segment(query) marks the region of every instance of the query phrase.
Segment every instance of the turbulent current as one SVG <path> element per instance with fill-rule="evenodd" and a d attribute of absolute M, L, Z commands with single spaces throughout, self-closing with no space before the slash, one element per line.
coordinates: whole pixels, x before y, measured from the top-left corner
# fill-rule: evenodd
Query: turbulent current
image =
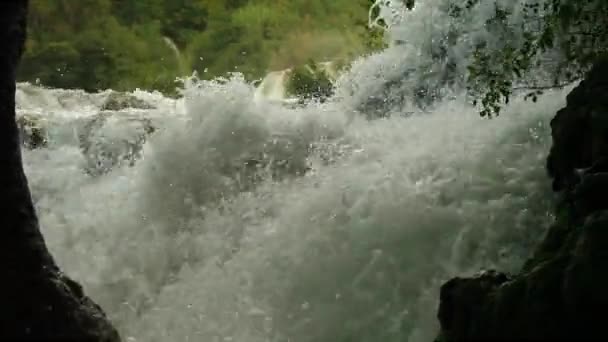
<path fill-rule="evenodd" d="M 293 108 L 255 97 L 255 88 L 237 75 L 218 81 L 187 80 L 182 98 L 175 100 L 141 90 L 133 94 L 155 108 L 104 111 L 105 121 L 91 125 L 109 93 L 89 94 L 79 91 L 53 90 L 20 83 L 17 96 L 19 115 L 36 114 L 49 137 L 47 146 L 24 150 L 25 165 L 46 242 L 64 271 L 83 284 L 86 292 L 104 308 L 126 341 L 344 342 L 349 341 L 430 341 L 437 335 L 438 286 L 451 276 L 471 274 L 487 267 L 516 272 L 551 222 L 552 196 L 543 165 L 550 145 L 549 120 L 563 104 L 565 91 L 548 94 L 535 103 L 513 99 L 498 119 L 486 120 L 457 91 L 441 97 L 423 110 L 407 98 L 412 84 L 418 84 L 422 61 L 427 58 L 415 43 L 394 45 L 380 53 L 360 59 L 338 82 L 336 94 L 330 101 Z M 420 42 L 426 33 L 420 14 L 407 14 L 390 30 L 397 36 L 417 29 Z M 144 144 L 133 162 L 104 164 L 100 156 L 122 154 L 126 146 Z M 144 142 L 138 140 L 143 118 L 156 128 Z M 423 13 L 442 1 L 426 1 L 430 5 L 414 10 Z M 455 57 L 467 49 L 464 42 L 455 49 Z M 370 107 L 385 114 L 370 119 Z"/>

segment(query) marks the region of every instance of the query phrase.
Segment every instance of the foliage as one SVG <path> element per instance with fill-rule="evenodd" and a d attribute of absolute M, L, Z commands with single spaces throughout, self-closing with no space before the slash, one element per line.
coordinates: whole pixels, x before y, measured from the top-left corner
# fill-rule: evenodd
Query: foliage
<path fill-rule="evenodd" d="M 137 87 L 162 90 L 171 93 L 175 88 L 174 80 L 177 75 L 178 65 L 173 52 L 162 40 L 160 22 L 150 21 L 128 27 L 122 24 L 119 17 L 113 15 L 111 2 L 107 0 L 84 0 L 80 1 L 62 0 L 53 1 L 41 0 L 33 0 L 30 7 L 29 33 L 26 50 L 21 63 L 18 77 L 19 81 L 31 81 L 38 80 L 44 85 L 66 88 L 80 88 L 90 91 L 112 88 L 119 90 L 133 89 Z"/>
<path fill-rule="evenodd" d="M 608 28 L 605 23 L 608 16 L 608 0 L 530 0 L 517 7 L 495 4 L 495 15 L 485 24 L 489 31 L 503 43 L 500 49 L 491 49 L 483 44 L 478 45 L 474 52 L 474 59 L 469 68 L 468 90 L 473 97 L 480 100 L 482 108 L 481 116 L 499 115 L 501 103 L 507 103 L 515 90 L 526 90 L 530 92 L 526 95 L 534 101 L 547 89 L 562 87 L 581 78 L 596 60 L 608 52 Z M 534 66 L 545 66 L 548 59 L 559 62 L 551 68 L 554 77 L 549 84 L 526 86 L 519 86 Z M 481 0 L 468 0 L 465 4 L 452 7 L 452 16 L 460 16 L 479 4 Z M 515 14 L 521 14 L 523 19 L 519 27 L 510 26 L 508 18 Z M 515 35 L 521 39 L 514 39 Z"/>
<path fill-rule="evenodd" d="M 382 34 L 367 27 L 367 12 L 372 0 L 100 0 L 31 0 L 27 48 L 19 72 L 19 81 L 39 81 L 44 85 L 66 88 L 82 88 L 89 91 L 111 88 L 117 90 L 130 90 L 135 88 L 154 89 L 169 93 L 175 92 L 175 78 L 188 75 L 195 71 L 203 78 L 211 78 L 235 71 L 241 72 L 249 79 L 258 79 L 268 71 L 294 67 L 305 63 L 310 59 L 320 61 L 351 58 L 382 47 Z"/>

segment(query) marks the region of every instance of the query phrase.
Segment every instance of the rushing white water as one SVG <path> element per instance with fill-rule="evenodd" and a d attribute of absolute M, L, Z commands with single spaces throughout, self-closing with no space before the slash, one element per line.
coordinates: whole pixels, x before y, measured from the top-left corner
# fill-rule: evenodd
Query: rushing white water
<path fill-rule="evenodd" d="M 404 56 L 412 59 L 416 52 L 407 44 L 358 61 L 340 81 L 336 98 L 326 103 L 291 109 L 272 102 L 255 100 L 256 89 L 237 76 L 224 80 L 187 82 L 181 103 L 143 92 L 135 94 L 158 107 L 154 110 L 126 111 L 152 118 L 158 129 L 144 145 L 143 158 L 133 166 L 119 165 L 103 175 L 91 176 L 83 172 L 84 158 L 76 142 L 57 143 L 23 154 L 46 242 L 64 270 L 84 285 L 86 292 L 106 310 L 126 341 L 291 341 L 298 342 L 395 341 L 430 341 L 437 332 L 436 312 L 439 285 L 451 276 L 464 275 L 489 267 L 516 272 L 551 221 L 551 191 L 543 166 L 550 143 L 549 119 L 563 104 L 565 91 L 548 94 L 536 104 L 514 99 L 498 119 L 484 120 L 457 95 L 436 103 L 429 111 L 404 118 L 400 114 L 420 111 L 408 101 L 394 101 L 385 110 L 397 115 L 367 121 L 360 105 L 388 80 L 399 79 L 404 95 L 410 79 L 402 79 Z M 95 114 L 104 96 L 23 86 L 18 99 L 20 113 L 36 112 L 50 119 L 74 120 Z M 104 129 L 116 129 L 111 142 L 121 139 L 120 122 Z M 400 32 L 418 27 L 420 22 L 399 25 Z"/>

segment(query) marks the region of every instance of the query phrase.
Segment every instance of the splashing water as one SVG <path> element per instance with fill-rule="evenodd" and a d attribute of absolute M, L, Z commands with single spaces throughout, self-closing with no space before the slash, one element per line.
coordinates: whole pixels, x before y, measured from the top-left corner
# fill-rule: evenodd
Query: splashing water
<path fill-rule="evenodd" d="M 24 158 L 45 238 L 62 269 L 83 284 L 87 293 L 103 306 L 127 341 L 318 341 L 430 341 L 437 332 L 436 312 L 439 285 L 450 276 L 468 274 L 487 267 L 516 272 L 551 221 L 551 190 L 543 168 L 550 143 L 549 119 L 564 103 L 565 91 L 551 93 L 534 104 L 516 98 L 496 120 L 482 120 L 458 93 L 435 102 L 423 114 L 408 96 L 420 80 L 419 41 L 397 46 L 359 61 L 338 82 L 337 96 L 330 102 L 289 109 L 273 102 L 256 100 L 256 89 L 237 75 L 212 81 L 190 80 L 185 86 L 182 106 L 160 96 L 139 92 L 135 95 L 155 103 L 157 109 L 142 111 L 159 128 L 143 145 L 143 156 L 134 166 L 118 165 L 106 174 L 91 176 L 83 171 L 84 158 L 76 142 L 50 144 L 45 148 L 25 152 Z M 22 85 L 32 91 L 18 97 L 20 112 L 38 111 L 50 118 L 79 118 L 94 114 L 102 101 L 82 92 L 49 90 Z M 421 22 L 415 20 L 442 1 L 426 1 L 391 32 L 418 30 Z M 392 80 L 399 81 L 385 93 L 388 101 L 378 104 L 368 98 Z M 367 120 L 368 110 L 382 108 L 384 119 Z M 73 99 L 70 105 L 61 105 L 60 96 Z"/>

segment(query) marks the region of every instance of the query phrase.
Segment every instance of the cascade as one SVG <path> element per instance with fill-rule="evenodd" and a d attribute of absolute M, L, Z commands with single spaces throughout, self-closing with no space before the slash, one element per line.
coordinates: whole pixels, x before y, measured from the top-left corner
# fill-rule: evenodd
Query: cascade
<path fill-rule="evenodd" d="M 422 1 L 412 13 L 380 1 L 392 44 L 384 51 L 360 59 L 336 80 L 336 94 L 329 101 L 292 108 L 274 100 L 283 97 L 281 81 L 286 72 L 271 73 L 257 89 L 237 74 L 224 79 L 209 80 L 187 79 L 179 101 L 141 90 L 132 94 L 153 104 L 153 108 L 110 111 L 111 115 L 146 118 L 156 129 L 141 144 L 141 153 L 136 163 L 118 163 L 100 175 L 85 172 L 86 159 L 77 140 L 67 133 L 50 134 L 48 145 L 24 151 L 24 162 L 47 244 L 63 270 L 83 285 L 87 294 L 102 306 L 127 341 L 289 341 L 306 342 L 363 341 L 430 341 L 438 331 L 436 315 L 439 284 L 455 275 L 470 274 L 486 266 L 509 272 L 518 269 L 551 222 L 552 197 L 543 166 L 550 144 L 549 120 L 563 104 L 567 90 L 551 92 L 534 104 L 515 97 L 496 120 L 482 120 L 456 83 L 447 90 L 443 87 L 448 59 L 456 65 L 450 72 L 463 77 L 467 53 L 475 40 L 485 38 L 482 24 L 492 10 L 481 6 L 473 20 L 454 22 L 446 19 L 442 0 Z M 50 132 L 59 132 L 57 127 L 98 115 L 105 95 L 48 89 L 21 83 L 17 98 L 19 115 L 41 115 Z M 88 134 L 108 146 L 134 139 L 119 119 L 92 128 Z M 437 38 L 456 28 L 463 35 L 447 50 L 447 58 L 432 58 Z M 430 89 L 423 102 L 414 100 L 419 88 Z"/>

